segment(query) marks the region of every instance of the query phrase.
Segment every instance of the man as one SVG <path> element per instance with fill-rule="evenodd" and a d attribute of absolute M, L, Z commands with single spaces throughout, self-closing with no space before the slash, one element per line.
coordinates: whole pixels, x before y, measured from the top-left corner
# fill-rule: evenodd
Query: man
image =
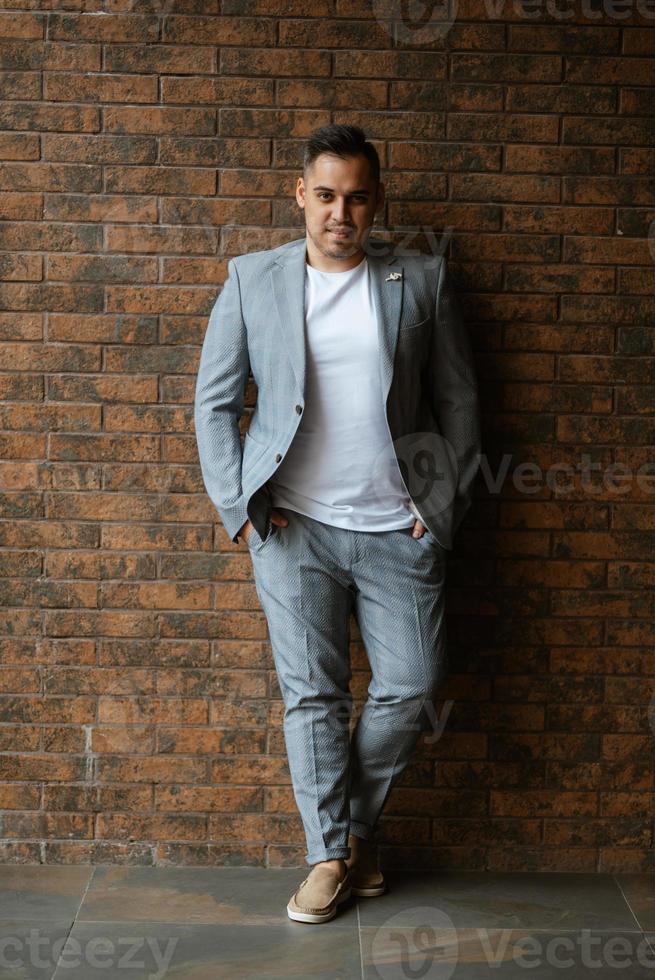
<path fill-rule="evenodd" d="M 285 706 L 284 730 L 293 788 L 306 834 L 310 872 L 286 906 L 289 917 L 302 922 L 329 921 L 349 894 L 376 896 L 385 890 L 374 844 L 378 818 L 426 723 L 426 711 L 447 669 L 444 611 L 445 560 L 455 532 L 469 506 L 479 459 L 478 399 L 471 347 L 443 258 L 423 255 L 405 256 L 370 235 L 375 213 L 385 203 L 376 150 L 357 126 L 331 125 L 315 131 L 308 140 L 295 198 L 305 214 L 306 238 L 229 260 L 228 277 L 210 315 L 196 384 L 195 423 L 203 480 L 232 541 L 245 540 L 252 560 L 256 589 L 267 620 L 275 665 Z M 367 701 L 350 740 L 349 616 L 355 613 L 373 672 Z M 258 389 L 257 403 L 242 450 L 238 424 L 250 369 Z"/>

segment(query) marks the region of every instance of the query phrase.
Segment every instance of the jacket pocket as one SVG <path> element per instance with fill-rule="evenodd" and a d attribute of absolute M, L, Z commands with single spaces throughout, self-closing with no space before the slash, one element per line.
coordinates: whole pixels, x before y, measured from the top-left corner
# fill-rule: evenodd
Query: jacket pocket
<path fill-rule="evenodd" d="M 421 320 L 412 322 L 408 324 L 400 323 L 400 333 L 414 330 L 419 328 L 423 326 L 429 322 L 431 318 L 427 317 Z"/>

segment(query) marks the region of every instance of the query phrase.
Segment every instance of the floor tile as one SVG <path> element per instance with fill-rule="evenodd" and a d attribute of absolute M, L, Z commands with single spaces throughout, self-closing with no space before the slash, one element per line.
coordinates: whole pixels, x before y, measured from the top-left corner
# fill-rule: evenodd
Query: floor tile
<path fill-rule="evenodd" d="M 0 922 L 0 980 L 51 980 L 62 948 L 72 925 L 72 917 L 59 920 L 26 920 L 10 919 L 3 916 Z"/>
<path fill-rule="evenodd" d="M 428 980 L 524 980 L 529 977 L 533 980 L 616 980 L 618 976 L 631 980 L 651 980 L 655 974 L 655 955 L 640 933 L 591 930 L 571 931 L 550 931 L 503 929 L 432 929 L 428 919 L 421 928 L 418 919 L 411 925 L 404 925 L 391 918 L 380 928 L 366 927 L 361 930 L 363 973 L 365 980 L 394 980 L 412 976 Z"/>
<path fill-rule="evenodd" d="M 425 907 L 431 907 L 441 927 L 460 928 L 475 927 L 500 928 L 575 929 L 588 928 L 624 930 L 630 931 L 638 927 L 616 883 L 610 875 L 561 873 L 540 873 L 428 872 L 424 873 L 389 871 L 386 875 L 389 886 L 388 894 L 360 902 L 360 919 L 363 926 L 380 925 L 391 916 L 397 916 L 405 925 L 425 918 Z"/>
<path fill-rule="evenodd" d="M 287 902 L 309 870 L 297 869 L 232 868 L 218 867 L 155 868 L 102 866 L 97 868 L 78 916 L 79 921 L 137 921 L 248 925 L 274 925 L 289 921 L 286 911 Z"/>
<path fill-rule="evenodd" d="M 619 874 L 613 875 L 620 888 L 640 927 L 647 932 L 655 932 L 655 874 Z"/>
<path fill-rule="evenodd" d="M 92 866 L 18 865 L 2 864 L 0 868 L 0 920 L 11 919 L 35 920 L 73 918 L 94 870 Z"/>
<path fill-rule="evenodd" d="M 53 980 L 152 980 L 274 980 L 341 980 L 358 980 L 361 976 L 360 948 L 355 915 L 345 928 L 339 916 L 327 923 L 312 925 L 297 923 L 287 919 L 285 924 L 257 926 L 226 926 L 222 925 L 107 922 L 77 922 L 72 930 L 70 943 L 62 958 L 70 965 L 58 967 Z"/>

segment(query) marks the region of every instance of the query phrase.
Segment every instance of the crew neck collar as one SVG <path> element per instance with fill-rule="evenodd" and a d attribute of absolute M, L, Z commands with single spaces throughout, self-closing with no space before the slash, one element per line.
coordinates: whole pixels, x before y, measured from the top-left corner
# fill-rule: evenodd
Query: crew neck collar
<path fill-rule="evenodd" d="M 366 260 L 366 255 L 365 253 L 360 262 L 355 266 L 350 269 L 336 272 L 330 272 L 318 269 L 310 264 L 305 257 L 305 262 L 306 268 L 325 276 L 344 276 L 353 273 L 361 268 Z"/>

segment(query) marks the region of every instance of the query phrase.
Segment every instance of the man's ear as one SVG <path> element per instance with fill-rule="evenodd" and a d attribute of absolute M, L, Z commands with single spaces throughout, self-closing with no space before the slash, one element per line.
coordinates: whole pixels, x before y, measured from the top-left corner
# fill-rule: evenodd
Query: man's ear
<path fill-rule="evenodd" d="M 296 189 L 296 199 L 298 204 L 301 209 L 304 209 L 304 198 L 305 192 L 304 179 L 301 177 L 299 177 L 297 182 Z"/>

